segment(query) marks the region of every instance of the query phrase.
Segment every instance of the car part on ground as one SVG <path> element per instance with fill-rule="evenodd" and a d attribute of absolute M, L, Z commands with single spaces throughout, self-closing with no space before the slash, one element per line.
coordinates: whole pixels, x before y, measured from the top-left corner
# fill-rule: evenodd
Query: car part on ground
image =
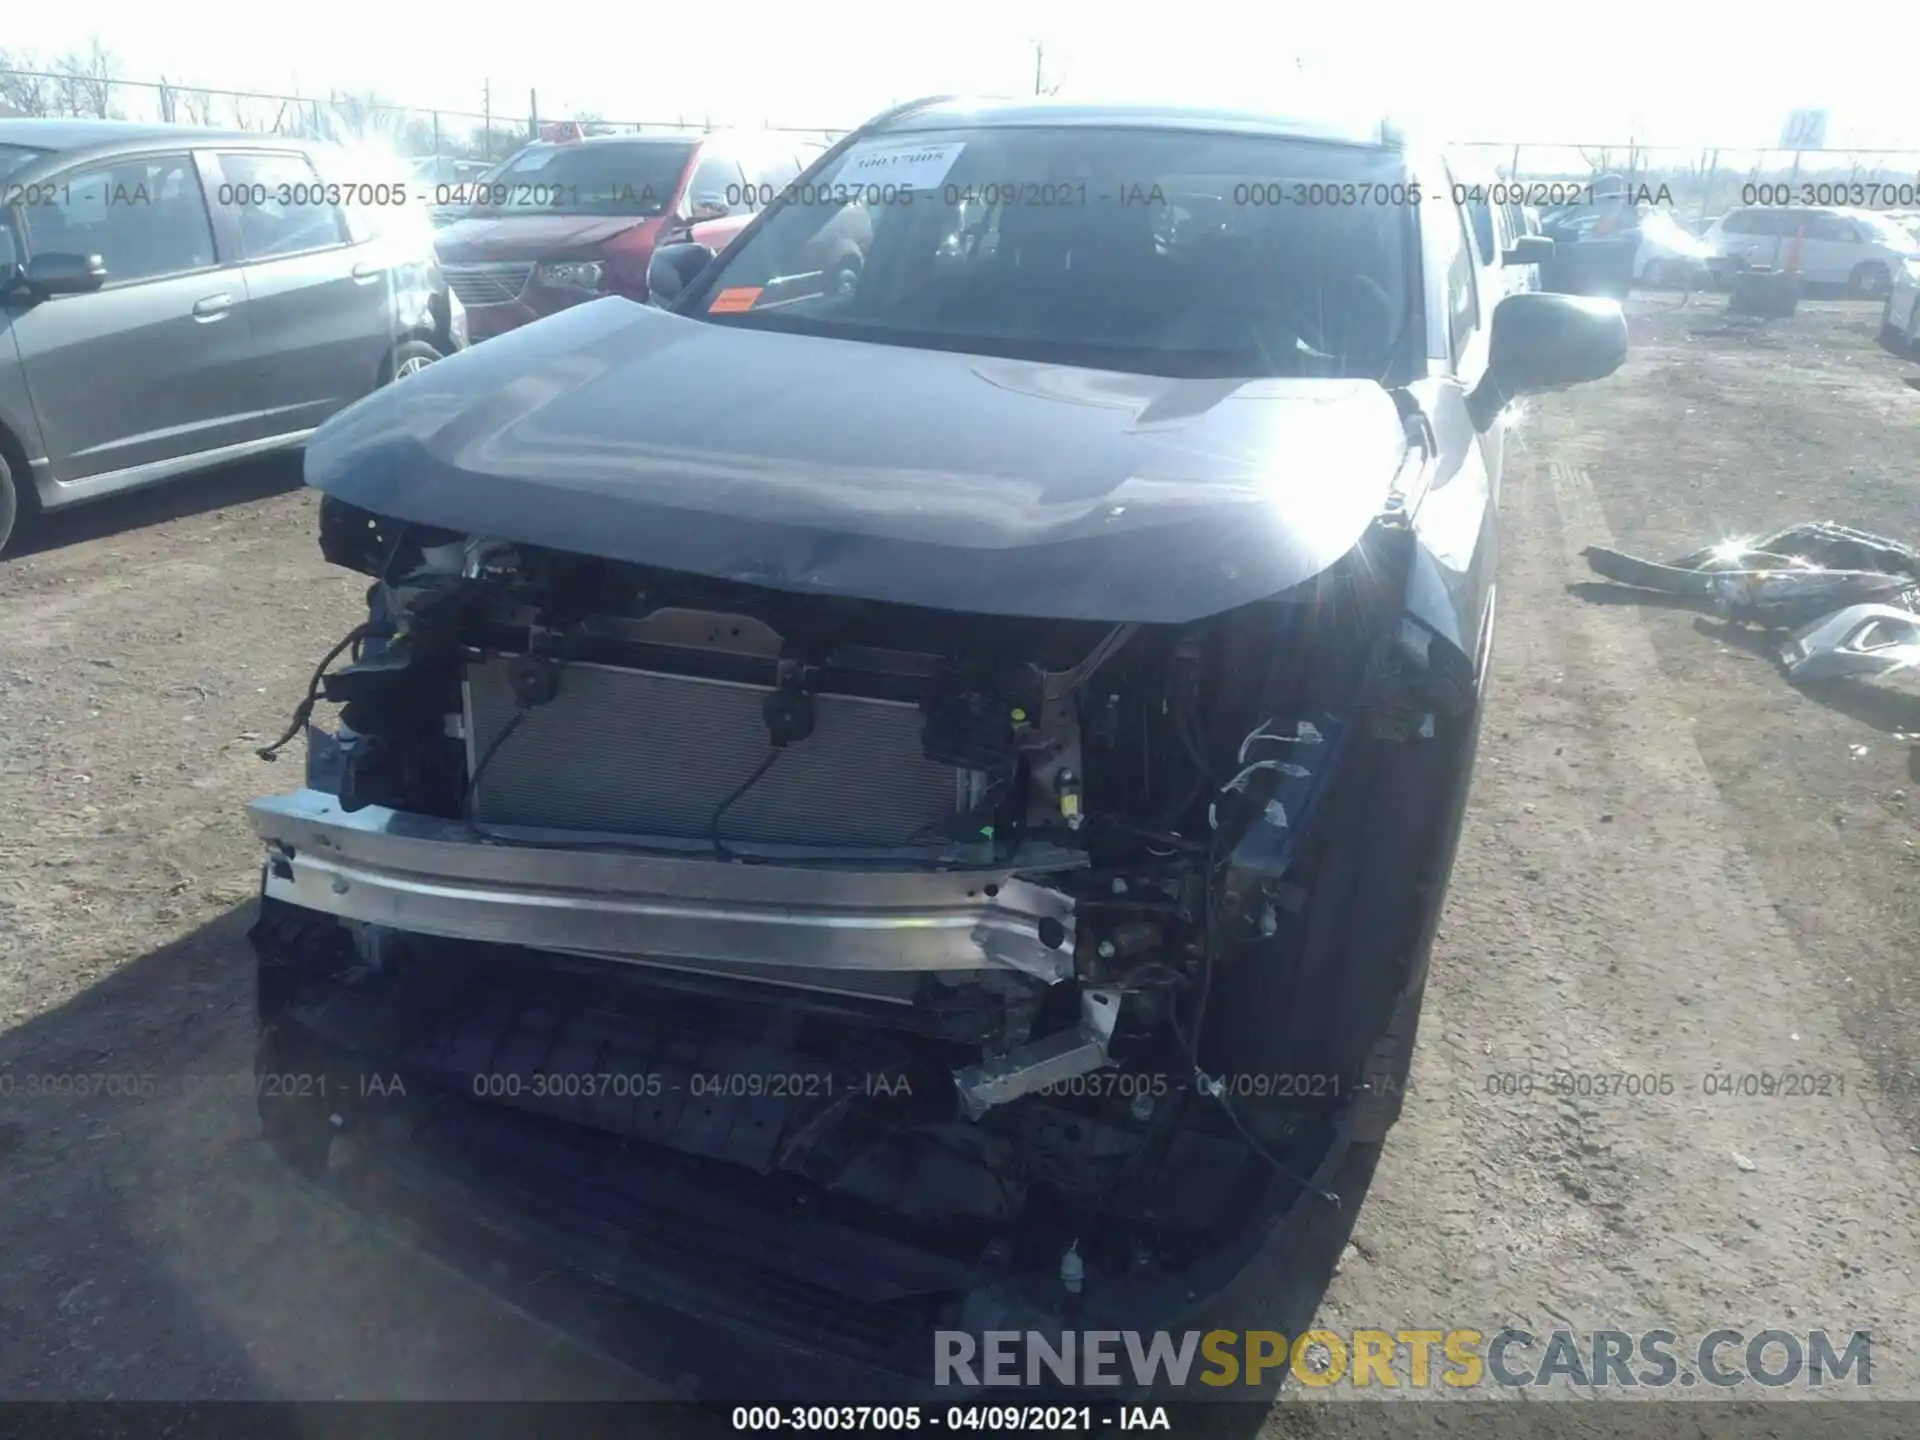
<path fill-rule="evenodd" d="M 1829 522 L 1805 522 L 1761 538 L 1730 540 L 1661 563 L 1597 546 L 1582 552 L 1594 572 L 1617 584 L 1710 603 L 1723 618 L 1771 630 L 1799 630 L 1777 650 L 1794 683 L 1806 683 L 1843 674 L 1884 673 L 1904 667 L 1917 635 L 1914 614 L 1920 611 L 1920 550 L 1889 538 Z"/>
<path fill-rule="evenodd" d="M 1913 611 L 1882 604 L 1863 604 L 1849 607 L 1809 624 L 1780 645 L 1777 651 L 1790 679 L 1796 684 L 1813 683 L 1838 677 L 1883 675 L 1920 666 L 1920 619 Z"/>

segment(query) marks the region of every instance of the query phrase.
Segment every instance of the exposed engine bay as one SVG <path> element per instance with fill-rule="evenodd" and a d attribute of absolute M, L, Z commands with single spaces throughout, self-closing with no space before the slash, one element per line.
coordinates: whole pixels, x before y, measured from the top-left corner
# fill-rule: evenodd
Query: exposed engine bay
<path fill-rule="evenodd" d="M 307 786 L 251 807 L 268 854 L 257 945 L 265 1065 L 324 1063 L 405 1078 L 408 1125 L 440 1135 L 531 1125 L 602 1179 L 632 1172 L 632 1199 L 794 1286 L 796 1316 L 828 1294 L 865 1312 L 878 1344 L 895 1306 L 971 1325 L 1078 1303 L 1107 1277 L 1180 1277 L 1233 1247 L 1279 1195 L 1306 1192 L 1338 1126 L 1391 1119 L 1394 1015 L 1417 984 L 1472 755 L 1476 660 L 1403 613 L 1413 536 L 1387 520 L 1344 561 L 1297 590 L 1189 625 L 1119 625 L 975 615 L 786 592 L 403 525 L 327 499 L 322 546 L 330 560 L 373 576 L 368 619 L 322 664 L 285 740 L 307 736 Z M 339 1105 L 317 1118 L 261 1102 L 288 1151 L 324 1165 L 327 1135 L 355 1122 Z M 319 699 L 343 706 L 333 734 L 309 723 Z"/>

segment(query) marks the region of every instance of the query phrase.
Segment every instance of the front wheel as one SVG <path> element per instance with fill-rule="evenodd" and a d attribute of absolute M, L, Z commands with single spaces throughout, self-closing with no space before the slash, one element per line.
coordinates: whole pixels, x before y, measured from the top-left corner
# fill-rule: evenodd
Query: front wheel
<path fill-rule="evenodd" d="M 1876 262 L 1867 262 L 1855 267 L 1849 277 L 1847 288 L 1850 294 L 1861 297 L 1879 297 L 1889 292 L 1892 277 L 1886 267 Z"/>
<path fill-rule="evenodd" d="M 1910 305 L 1903 335 L 1905 353 L 1912 357 L 1920 358 L 1920 296 L 1916 296 Z"/>
<path fill-rule="evenodd" d="M 419 340 L 409 340 L 396 347 L 388 358 L 383 370 L 382 384 L 389 384 L 417 373 L 442 358 L 441 353 L 430 344 Z"/>
<path fill-rule="evenodd" d="M 23 537 L 36 508 L 31 479 L 25 475 L 15 476 L 4 455 L 0 455 L 0 556 Z"/>

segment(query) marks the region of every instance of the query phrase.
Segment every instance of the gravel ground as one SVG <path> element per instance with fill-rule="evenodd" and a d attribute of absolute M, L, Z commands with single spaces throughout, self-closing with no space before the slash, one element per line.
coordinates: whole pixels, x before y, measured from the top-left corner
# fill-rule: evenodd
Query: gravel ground
<path fill-rule="evenodd" d="M 1917 693 L 1890 684 L 1797 694 L 1747 638 L 1688 611 L 1604 603 L 1577 555 L 1589 543 L 1663 554 L 1809 517 L 1832 517 L 1913 538 L 1920 397 L 1900 382 L 1917 368 L 1876 349 L 1868 307 L 1822 302 L 1758 333 L 1728 327 L 1711 299 L 1634 304 L 1634 357 L 1618 378 L 1536 406 L 1508 474 L 1496 675 L 1476 790 L 1431 981 L 1413 1088 L 1319 1312 L 1328 1327 L 1669 1328 L 1689 1342 L 1717 1328 L 1873 1330 L 1873 1394 L 1920 1399 L 1915 1213 L 1915 989 Z M 241 805 L 297 778 L 250 753 L 278 733 L 315 660 L 358 618 L 362 585 L 318 560 L 312 501 L 286 466 L 243 472 L 53 521 L 37 551 L 0 566 L 0 1026 L 0 1172 L 0 1396 L 41 1398 L 622 1397 L 655 1393 L 657 1383 L 293 1184 L 257 1144 L 250 1098 L 251 972 L 244 938 L 258 863 Z M 1787 1073 L 1837 1076 L 1812 1095 L 1707 1095 L 1701 1076 Z M 1553 1096 L 1552 1073 L 1672 1076 L 1671 1093 Z M 1338 1408 L 1281 1407 L 1270 1429 L 1331 1434 L 1364 1423 Z M 133 1077 L 138 1094 L 32 1094 L 41 1075 Z M 1580 1410 L 1556 1409 L 1536 1434 L 1585 1433 Z"/>

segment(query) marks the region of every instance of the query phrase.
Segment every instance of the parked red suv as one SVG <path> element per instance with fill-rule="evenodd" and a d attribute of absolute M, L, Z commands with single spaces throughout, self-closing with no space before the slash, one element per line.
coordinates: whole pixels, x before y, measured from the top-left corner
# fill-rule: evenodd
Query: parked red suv
<path fill-rule="evenodd" d="M 814 157 L 806 145 L 764 132 L 693 135 L 622 134 L 530 145 L 483 183 L 470 187 L 475 203 L 436 235 L 436 247 L 449 285 L 467 307 L 471 337 L 475 342 L 576 304 L 611 293 L 644 300 L 648 263 L 656 244 L 691 239 L 718 251 Z"/>

